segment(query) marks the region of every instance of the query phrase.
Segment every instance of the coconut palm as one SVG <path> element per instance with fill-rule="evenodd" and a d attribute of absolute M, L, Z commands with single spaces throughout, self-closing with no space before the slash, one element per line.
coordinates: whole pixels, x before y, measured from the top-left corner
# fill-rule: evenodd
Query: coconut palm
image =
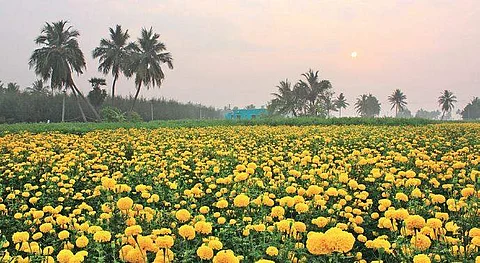
<path fill-rule="evenodd" d="M 161 66 L 162 64 L 166 63 L 170 69 L 173 69 L 173 60 L 171 55 L 168 51 L 167 53 L 165 44 L 159 41 L 160 35 L 153 32 L 152 28 L 148 29 L 143 28 L 141 32 L 141 36 L 138 40 L 138 44 L 134 45 L 133 49 L 134 51 L 129 61 L 127 75 L 131 75 L 135 74 L 136 93 L 132 104 L 131 111 L 133 111 L 135 104 L 142 86 L 143 85 L 149 89 L 150 85 L 153 87 L 157 86 L 159 88 L 165 76 Z"/>
<path fill-rule="evenodd" d="M 127 42 L 129 38 L 128 30 L 123 31 L 120 25 L 116 25 L 115 29 L 109 28 L 110 35 L 110 39 L 101 39 L 99 46 L 95 48 L 93 52 L 92 51 L 93 58 L 98 58 L 100 64 L 98 68 L 99 71 L 106 75 L 111 72 L 113 79 L 112 89 L 111 94 L 112 104 L 114 103 L 115 93 L 115 86 L 121 72 L 125 72 L 125 68 L 129 54 L 130 54 L 134 45 L 133 43 L 129 43 Z"/>
<path fill-rule="evenodd" d="M 292 88 L 291 81 L 290 83 L 287 78 L 285 81 L 281 81 L 277 88 L 279 92 L 271 94 L 275 97 L 272 102 L 273 111 L 282 114 L 288 114 L 292 113 L 295 117 L 297 116 L 296 107 L 297 107 L 296 103 L 295 94 Z"/>
<path fill-rule="evenodd" d="M 393 94 L 388 97 L 388 100 L 392 106 L 391 109 L 394 109 L 395 107 L 395 116 L 397 116 L 399 112 L 405 110 L 406 108 L 407 103 L 406 100 L 406 96 L 400 89 L 396 89 L 393 93 Z"/>
<path fill-rule="evenodd" d="M 35 44 L 43 46 L 34 50 L 29 61 L 30 68 L 34 68 L 36 74 L 46 81 L 50 78 L 51 87 L 65 87 L 65 90 L 69 88 L 77 99 L 77 103 L 82 115 L 83 120 L 87 121 L 84 113 L 77 96 L 78 95 L 86 102 L 98 120 L 100 119 L 97 112 L 76 86 L 72 77 L 72 71 L 82 75 L 86 65 L 83 53 L 79 47 L 77 39 L 80 34 L 70 26 L 67 25 L 68 21 L 58 21 L 60 22 L 46 23 L 41 32 L 41 35 L 35 39 Z M 64 115 L 64 111 L 62 111 L 62 118 Z"/>
<path fill-rule="evenodd" d="M 441 118 L 443 121 L 445 114 L 446 113 L 451 112 L 451 111 L 454 107 L 454 103 L 457 102 L 456 97 L 452 92 L 448 90 L 444 90 L 444 91 L 438 99 L 439 106 L 441 107 L 442 114 Z"/>
<path fill-rule="evenodd" d="M 355 108 L 358 114 L 363 117 L 373 117 L 379 114 L 380 112 L 380 106 L 381 106 L 377 98 L 371 94 L 363 94 L 358 98 L 355 104 Z"/>
<path fill-rule="evenodd" d="M 50 88 L 49 86 L 45 86 L 43 80 L 39 79 L 40 80 L 36 80 L 33 82 L 31 87 L 27 87 L 26 90 L 28 92 L 32 94 L 43 94 L 47 95 L 50 93 L 49 88 Z"/>
<path fill-rule="evenodd" d="M 346 99 L 343 93 L 340 93 L 337 98 L 336 98 L 334 102 L 336 107 L 339 111 L 339 117 L 341 117 L 341 112 L 342 108 L 345 109 L 349 104 L 346 100 Z"/>
<path fill-rule="evenodd" d="M 320 80 L 319 74 L 318 76 L 319 71 L 314 72 L 310 69 L 307 73 L 302 74 L 306 81 L 300 79 L 297 84 L 299 89 L 301 89 L 301 94 L 302 92 L 307 103 L 306 107 L 309 115 L 317 116 L 318 112 L 319 104 L 321 101 L 326 99 L 325 92 L 332 88 L 331 83 L 327 80 Z"/>
<path fill-rule="evenodd" d="M 106 86 L 106 80 L 103 78 L 93 78 L 89 79 L 89 83 L 90 82 L 93 89 L 89 92 L 87 96 L 89 100 L 96 109 L 98 110 L 105 100 L 107 96 L 107 94 L 105 90 L 100 88 L 102 87 L 100 86 Z"/>

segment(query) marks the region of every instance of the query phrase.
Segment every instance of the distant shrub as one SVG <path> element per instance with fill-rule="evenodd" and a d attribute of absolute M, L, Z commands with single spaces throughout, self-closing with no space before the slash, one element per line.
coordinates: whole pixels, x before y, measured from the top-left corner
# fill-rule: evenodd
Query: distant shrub
<path fill-rule="evenodd" d="M 106 106 L 108 107 L 103 107 L 100 112 L 101 117 L 103 121 L 108 122 L 122 122 L 126 121 L 126 117 L 125 114 L 120 111 L 120 109 L 110 106 Z"/>
<path fill-rule="evenodd" d="M 142 117 L 137 112 L 133 111 L 130 111 L 126 113 L 126 118 L 128 122 L 137 123 L 142 122 L 144 121 Z"/>

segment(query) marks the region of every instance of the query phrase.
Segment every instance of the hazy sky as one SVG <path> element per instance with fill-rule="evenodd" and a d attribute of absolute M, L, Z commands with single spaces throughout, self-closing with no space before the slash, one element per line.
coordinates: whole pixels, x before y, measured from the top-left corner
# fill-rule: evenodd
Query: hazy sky
<path fill-rule="evenodd" d="M 166 79 L 162 87 L 143 91 L 140 95 L 171 98 L 185 102 L 189 101 L 220 107 L 227 105 L 243 107 L 249 104 L 260 106 L 266 104 L 279 81 L 287 78 L 295 82 L 310 68 L 320 71 L 321 78 L 332 82 L 336 94 L 344 92 L 351 105 L 346 113 L 353 116 L 354 99 L 363 93 L 373 93 L 382 103 L 382 115 L 393 115 L 386 97 L 397 88 L 403 90 L 413 113 L 421 107 L 431 110 L 438 108 L 436 101 L 442 90 L 450 88 L 458 97 L 456 109 L 461 108 L 474 96 L 480 96 L 480 0 L 444 0 L 404 1 L 382 0 L 361 1 L 349 0 L 312 1 L 294 0 L 221 0 L 215 1 L 189 0 L 0 0 L 0 79 L 4 82 L 17 82 L 23 87 L 28 86 L 36 77 L 28 67 L 28 58 L 36 47 L 33 41 L 46 21 L 68 20 L 81 34 L 79 41 L 87 60 L 87 71 L 74 79 L 85 94 L 89 89 L 88 78 L 102 76 L 97 71 L 98 63 L 91 58 L 91 52 L 99 43 L 100 39 L 108 36 L 108 28 L 118 24 L 129 30 L 133 40 L 137 38 L 142 27 L 153 27 L 174 57 L 174 71 L 165 67 Z M 135 92 L 133 80 L 122 79 L 118 83 L 118 94 L 127 95 Z M 354 59 L 349 55 L 355 50 L 359 56 Z M 106 79 L 110 86 L 111 75 Z"/>

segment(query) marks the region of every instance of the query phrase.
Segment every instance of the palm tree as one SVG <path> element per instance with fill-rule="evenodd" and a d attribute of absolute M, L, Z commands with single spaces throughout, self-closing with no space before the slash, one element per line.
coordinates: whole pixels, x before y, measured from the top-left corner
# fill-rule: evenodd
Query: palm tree
<path fill-rule="evenodd" d="M 272 93 L 272 95 L 276 97 L 273 99 L 271 104 L 275 111 L 281 114 L 287 114 L 292 113 L 295 117 L 297 116 L 296 109 L 297 105 L 296 104 L 295 93 L 291 87 L 291 83 L 287 79 L 284 81 L 280 81 L 280 85 L 276 86 L 278 90 L 278 93 Z"/>
<path fill-rule="evenodd" d="M 93 78 L 89 79 L 89 83 L 90 82 L 93 89 L 93 90 L 89 92 L 87 96 L 89 100 L 96 109 L 98 110 L 105 100 L 107 96 L 107 94 L 105 90 L 100 88 L 102 87 L 100 86 L 106 86 L 106 80 L 103 78 Z"/>
<path fill-rule="evenodd" d="M 46 23 L 41 32 L 41 35 L 35 39 L 35 44 L 43 46 L 33 51 L 29 63 L 30 68 L 34 68 L 36 74 L 40 76 L 45 81 L 49 79 L 52 87 L 65 87 L 65 90 L 69 88 L 77 99 L 77 103 L 82 115 L 83 121 L 87 121 L 85 115 L 78 99 L 77 94 L 86 102 L 99 121 L 100 117 L 97 112 L 76 86 L 72 77 L 72 71 L 82 75 L 86 65 L 83 53 L 80 49 L 77 39 L 79 35 L 78 31 L 67 25 L 68 21 L 58 21 L 60 22 Z M 62 121 L 64 121 L 64 109 L 62 112 Z"/>
<path fill-rule="evenodd" d="M 355 108 L 358 114 L 363 117 L 373 117 L 379 114 L 380 112 L 380 104 L 377 98 L 371 94 L 363 94 L 358 98 L 355 104 Z"/>
<path fill-rule="evenodd" d="M 7 87 L 5 91 L 8 93 L 19 93 L 20 91 L 20 87 L 17 83 L 13 82 L 11 82 L 7 84 Z"/>
<path fill-rule="evenodd" d="M 166 48 L 165 44 L 159 41 L 160 35 L 153 32 L 152 28 L 148 29 L 142 28 L 141 36 L 138 40 L 138 44 L 133 47 L 134 51 L 131 57 L 128 68 L 127 76 L 135 74 L 136 93 L 132 104 L 131 111 L 133 110 L 141 88 L 143 84 L 147 89 L 151 86 L 155 87 L 155 86 L 159 87 L 165 77 L 164 73 L 161 67 L 161 64 L 166 63 L 170 69 L 173 69 L 173 60 L 171 55 L 169 52 L 165 52 Z"/>
<path fill-rule="evenodd" d="M 28 92 L 32 94 L 43 94 L 48 95 L 49 93 L 49 86 L 45 86 L 43 80 L 39 79 L 40 80 L 36 80 L 33 82 L 31 87 L 27 87 L 26 90 Z"/>
<path fill-rule="evenodd" d="M 343 93 L 340 93 L 334 102 L 336 107 L 339 111 L 339 117 L 341 117 L 341 112 L 342 108 L 345 109 L 349 104 L 346 100 L 346 99 Z"/>
<path fill-rule="evenodd" d="M 406 109 L 407 102 L 406 101 L 406 96 L 400 89 L 396 89 L 393 93 L 393 94 L 388 97 L 388 101 L 391 103 L 392 107 L 391 109 L 395 108 L 395 116 L 397 116 L 400 110 L 401 111 L 402 111 Z"/>
<path fill-rule="evenodd" d="M 445 113 L 450 112 L 454 107 L 454 103 L 457 102 L 456 97 L 452 92 L 448 90 L 444 90 L 444 91 L 438 99 L 439 106 L 440 106 L 442 111 L 442 115 L 441 119 L 443 120 L 445 115 Z"/>
<path fill-rule="evenodd" d="M 101 39 L 99 46 L 95 48 L 93 52 L 92 51 L 93 58 L 99 58 L 99 62 L 100 64 L 98 68 L 99 71 L 106 75 L 111 72 L 113 79 L 112 90 L 111 94 L 112 98 L 112 105 L 115 97 L 115 86 L 119 76 L 120 72 L 124 72 L 126 71 L 125 67 L 127 62 L 128 57 L 131 52 L 134 45 L 133 43 L 127 43 L 129 37 L 128 30 L 123 31 L 120 25 L 116 25 L 115 29 L 109 27 L 110 35 L 110 39 Z"/>
<path fill-rule="evenodd" d="M 318 113 L 318 105 L 320 101 L 326 99 L 325 92 L 332 88 L 331 83 L 327 80 L 320 80 L 318 75 L 319 71 L 314 72 L 310 69 L 307 73 L 302 74 L 306 81 L 300 79 L 297 84 L 298 88 L 302 90 L 301 93 L 303 93 L 308 104 L 306 106 L 310 115 L 316 116 Z"/>
<path fill-rule="evenodd" d="M 92 88 L 100 88 L 101 86 L 105 86 L 106 84 L 106 80 L 103 78 L 99 78 L 93 77 L 88 80 L 89 82 L 90 84 L 91 82 Z"/>

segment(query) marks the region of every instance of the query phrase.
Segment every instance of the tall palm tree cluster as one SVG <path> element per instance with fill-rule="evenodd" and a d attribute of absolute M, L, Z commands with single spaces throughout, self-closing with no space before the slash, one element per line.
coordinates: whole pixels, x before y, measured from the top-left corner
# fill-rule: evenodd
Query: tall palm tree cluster
<path fill-rule="evenodd" d="M 335 100 L 333 96 L 332 86 L 329 80 L 321 80 L 319 76 L 319 71 L 314 71 L 310 69 L 309 71 L 301 75 L 303 78 L 293 85 L 288 79 L 279 83 L 277 93 L 271 93 L 275 97 L 270 102 L 268 106 L 270 112 L 274 114 L 282 114 L 295 116 L 315 116 L 328 117 L 331 111 L 336 111 L 343 108 L 345 108 L 348 104 L 342 92 Z"/>
<path fill-rule="evenodd" d="M 275 114 L 291 115 L 295 117 L 300 116 L 313 116 L 330 117 L 330 111 L 338 111 L 341 118 L 341 110 L 350 106 L 342 92 L 337 97 L 333 97 L 332 86 L 328 80 L 319 80 L 318 73 L 310 70 L 306 73 L 302 74 L 305 80 L 300 80 L 294 85 L 287 79 L 281 82 L 276 87 L 279 91 L 271 94 L 275 97 L 268 104 L 269 111 Z M 357 114 L 362 117 L 374 117 L 380 115 L 381 104 L 377 98 L 371 94 L 362 94 L 356 100 L 354 106 Z M 401 117 L 407 115 L 403 113 L 411 114 L 407 108 L 407 97 L 400 89 L 396 89 L 387 99 L 391 106 L 391 110 L 395 109 L 395 117 Z M 456 97 L 450 90 L 445 90 L 438 99 L 438 103 L 443 113 L 441 119 L 444 119 L 446 113 L 450 113 L 453 109 L 456 101 Z"/>
<path fill-rule="evenodd" d="M 165 44 L 159 40 L 160 35 L 153 32 L 152 28 L 148 29 L 142 28 L 140 38 L 135 42 L 129 42 L 128 30 L 124 30 L 119 25 L 109 29 L 110 35 L 108 39 L 101 39 L 99 46 L 93 50 L 92 55 L 99 60 L 98 70 L 105 75 L 111 73 L 113 80 L 111 96 L 113 104 L 115 97 L 115 84 L 122 73 L 126 78 L 134 77 L 136 92 L 131 108 L 132 111 L 142 86 L 151 87 L 160 87 L 165 76 L 161 66 L 165 64 L 173 70 L 173 60 L 171 54 L 167 52 Z M 77 87 L 72 77 L 72 73 L 82 74 L 86 67 L 84 55 L 79 46 L 78 42 L 79 32 L 71 27 L 66 20 L 45 24 L 35 42 L 39 47 L 32 54 L 29 62 L 30 68 L 33 68 L 42 81 L 49 81 L 52 89 L 61 89 L 65 92 L 69 90 L 74 96 L 83 100 L 88 106 L 98 121 L 100 117 L 96 109 Z M 76 100 L 84 121 L 87 121 L 79 99 Z M 98 84 L 99 79 L 96 79 L 98 85 L 105 85 L 105 83 Z"/>

